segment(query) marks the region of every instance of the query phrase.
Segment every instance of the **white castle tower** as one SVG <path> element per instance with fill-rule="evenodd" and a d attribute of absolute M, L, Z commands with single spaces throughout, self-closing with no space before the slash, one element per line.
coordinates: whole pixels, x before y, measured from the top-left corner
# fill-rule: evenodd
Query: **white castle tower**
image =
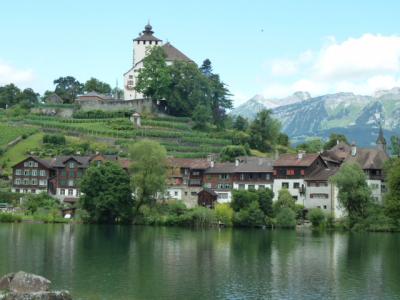
<path fill-rule="evenodd" d="M 134 88 L 135 87 L 139 69 L 143 67 L 143 61 L 149 48 L 162 45 L 162 41 L 153 35 L 152 26 L 149 24 L 147 24 L 142 32 L 138 37 L 133 40 L 133 63 L 132 67 L 129 71 L 124 74 L 124 99 L 126 100 L 139 99 L 143 98 L 143 95 L 135 91 Z"/>
<path fill-rule="evenodd" d="M 124 74 L 124 100 L 128 100 L 143 99 L 143 95 L 135 90 L 134 88 L 136 84 L 139 71 L 143 66 L 143 61 L 149 49 L 156 46 L 161 46 L 165 53 L 166 57 L 166 61 L 167 65 L 171 65 L 173 62 L 178 60 L 181 61 L 194 62 L 180 51 L 169 43 L 163 44 L 162 40 L 154 36 L 154 31 L 152 30 L 152 26 L 148 23 L 142 32 L 139 36 L 133 40 L 133 64 L 131 68 Z"/>

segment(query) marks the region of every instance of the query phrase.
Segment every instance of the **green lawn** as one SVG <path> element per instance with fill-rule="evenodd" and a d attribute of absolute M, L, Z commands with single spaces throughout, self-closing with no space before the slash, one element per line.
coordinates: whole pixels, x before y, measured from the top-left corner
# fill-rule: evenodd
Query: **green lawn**
<path fill-rule="evenodd" d="M 27 150 L 42 146 L 41 145 L 43 136 L 43 133 L 36 133 L 21 141 L 13 147 L 11 148 L 2 155 L 0 159 L 0 165 L 4 167 L 6 173 L 11 173 L 11 166 L 24 159 L 26 155 Z"/>
<path fill-rule="evenodd" d="M 17 138 L 25 134 L 27 136 L 31 134 L 35 131 L 35 129 L 27 127 L 19 127 L 13 126 L 6 124 L 0 124 L 0 147 L 3 147 Z"/>

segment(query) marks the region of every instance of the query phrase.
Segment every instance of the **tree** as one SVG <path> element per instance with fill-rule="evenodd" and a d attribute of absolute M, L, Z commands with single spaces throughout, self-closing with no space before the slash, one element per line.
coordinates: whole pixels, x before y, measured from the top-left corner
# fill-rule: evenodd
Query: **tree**
<path fill-rule="evenodd" d="M 385 198 L 385 210 L 386 214 L 394 220 L 400 220 L 400 158 L 394 158 L 396 159 L 391 159 L 388 163 L 385 168 L 385 173 L 387 173 L 387 182 L 388 192 Z"/>
<path fill-rule="evenodd" d="M 3 108 L 10 107 L 18 103 L 20 99 L 20 94 L 21 92 L 19 88 L 13 84 L 7 84 L 9 85 L 1 86 L 0 89 L 0 106 Z"/>
<path fill-rule="evenodd" d="M 303 150 L 307 152 L 308 153 L 316 153 L 322 150 L 324 145 L 321 139 L 313 139 L 306 141 L 307 142 L 301 144 L 296 147 L 297 150 Z"/>
<path fill-rule="evenodd" d="M 130 186 L 130 180 L 128 175 L 119 165 L 109 162 L 103 164 L 90 166 L 86 171 L 81 181 L 80 186 L 83 195 L 80 200 L 80 205 L 88 212 L 91 221 L 103 223 L 128 222 L 132 220 L 133 204 L 132 192 Z"/>
<path fill-rule="evenodd" d="M 339 140 L 339 142 L 342 142 L 349 144 L 348 143 L 347 139 L 345 135 L 341 134 L 331 133 L 333 134 L 330 134 L 329 140 L 324 144 L 323 148 L 324 150 L 328 150 L 335 146 Z"/>
<path fill-rule="evenodd" d="M 325 222 L 326 217 L 323 211 L 319 208 L 314 208 L 309 211 L 307 216 L 310 221 L 314 227 L 318 227 L 319 226 Z"/>
<path fill-rule="evenodd" d="M 331 178 L 331 182 L 335 184 L 339 190 L 338 197 L 340 205 L 345 209 L 349 217 L 351 227 L 358 221 L 366 217 L 368 208 L 371 203 L 371 191 L 366 180 L 366 176 L 360 166 L 354 163 L 345 163 L 336 174 Z"/>
<path fill-rule="evenodd" d="M 258 191 L 258 201 L 260 209 L 261 209 L 266 216 L 271 217 L 273 214 L 273 200 L 274 194 L 272 190 L 267 188 L 267 189 Z"/>
<path fill-rule="evenodd" d="M 273 209 L 275 214 L 277 215 L 282 208 L 289 208 L 293 211 L 296 211 L 296 205 L 295 201 L 293 197 L 287 189 L 281 189 L 279 192 L 278 196 L 278 200 L 273 204 Z"/>
<path fill-rule="evenodd" d="M 235 214 L 234 219 L 234 223 L 239 226 L 250 227 L 261 225 L 265 224 L 264 219 L 264 214 L 260 208 L 259 209 L 259 204 L 257 201 L 253 201 L 247 206 Z"/>
<path fill-rule="evenodd" d="M 207 124 L 211 121 L 211 117 L 209 108 L 206 105 L 202 104 L 198 104 L 195 109 L 192 116 L 192 120 L 194 121 L 194 128 L 199 130 L 203 130 L 208 128 Z"/>
<path fill-rule="evenodd" d="M 84 89 L 84 85 L 82 84 L 73 77 L 71 76 L 68 76 L 64 77 L 60 77 L 52 82 L 56 85 L 55 92 L 57 94 L 64 100 L 64 103 L 73 103 L 78 95 L 82 93 Z"/>
<path fill-rule="evenodd" d="M 199 68 L 202 73 L 207 77 L 209 77 L 213 74 L 212 65 L 211 61 L 208 58 L 204 60 L 200 68 Z"/>
<path fill-rule="evenodd" d="M 155 141 L 144 140 L 134 144 L 130 151 L 130 157 L 134 162 L 132 166 L 133 175 L 132 180 L 133 190 L 135 195 L 136 205 L 137 210 L 142 204 L 154 205 L 158 193 L 163 193 L 165 187 L 166 173 L 166 152 L 165 148 Z"/>
<path fill-rule="evenodd" d="M 143 61 L 143 68 L 140 69 L 135 87 L 136 90 L 141 93 L 145 96 L 151 99 L 155 100 L 159 100 L 166 99 L 170 93 L 171 75 L 165 59 L 166 55 L 164 51 L 161 47 L 152 47 L 149 51 Z"/>
<path fill-rule="evenodd" d="M 276 144 L 280 133 L 280 128 L 281 126 L 278 120 L 272 118 L 272 110 L 261 110 L 257 115 L 250 127 L 250 145 L 251 147 L 261 151 L 271 151 Z"/>
<path fill-rule="evenodd" d="M 248 149 L 241 145 L 231 145 L 223 147 L 220 153 L 220 160 L 223 162 L 229 161 L 230 162 L 234 162 L 237 157 L 249 155 L 250 154 Z"/>
<path fill-rule="evenodd" d="M 288 147 L 290 146 L 290 142 L 289 138 L 287 134 L 281 132 L 278 137 L 278 144 L 283 146 Z"/>
<path fill-rule="evenodd" d="M 290 208 L 288 207 L 284 207 L 279 210 L 279 211 L 276 218 L 276 225 L 282 228 L 294 228 L 296 225 L 296 215 L 294 211 Z"/>
<path fill-rule="evenodd" d="M 246 131 L 249 125 L 248 120 L 240 115 L 236 117 L 233 126 L 233 128 L 239 131 Z"/>
<path fill-rule="evenodd" d="M 84 89 L 83 87 L 84 92 L 95 92 L 103 94 L 111 94 L 111 92 L 112 90 L 110 85 L 97 79 L 92 77 L 84 84 Z"/>
<path fill-rule="evenodd" d="M 400 138 L 397 136 L 391 136 L 391 152 L 393 156 L 395 156 L 400 157 Z"/>

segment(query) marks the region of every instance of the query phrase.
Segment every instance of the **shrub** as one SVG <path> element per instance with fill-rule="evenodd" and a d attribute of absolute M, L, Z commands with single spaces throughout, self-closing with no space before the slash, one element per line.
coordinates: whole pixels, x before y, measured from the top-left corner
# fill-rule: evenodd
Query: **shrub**
<path fill-rule="evenodd" d="M 190 212 L 191 218 L 191 224 L 196 227 L 209 227 L 213 226 L 216 222 L 216 216 L 215 211 L 204 207 L 196 207 Z"/>
<path fill-rule="evenodd" d="M 234 215 L 234 224 L 238 226 L 247 227 L 253 227 L 257 226 L 264 225 L 264 213 L 260 210 L 258 202 L 252 202 L 245 208 L 243 208 L 238 212 Z"/>
<path fill-rule="evenodd" d="M 43 143 L 47 144 L 60 145 L 64 145 L 66 144 L 66 140 L 64 135 L 56 134 L 53 135 L 47 134 L 43 136 Z"/>
<path fill-rule="evenodd" d="M 59 201 L 53 198 L 45 193 L 40 193 L 42 194 L 34 195 L 28 195 L 24 203 L 23 202 L 23 206 L 29 213 L 33 214 L 35 213 L 40 209 L 50 210 L 53 209 L 59 209 L 60 205 Z"/>
<path fill-rule="evenodd" d="M 325 220 L 325 215 L 323 211 L 319 208 L 314 208 L 316 209 L 311 209 L 308 214 L 308 218 L 311 222 L 313 226 L 314 227 L 318 227 L 323 224 L 324 224 Z"/>
<path fill-rule="evenodd" d="M 10 213 L 0 212 L 0 222 L 7 223 L 20 222 L 22 221 L 22 217 L 21 216 Z"/>
<path fill-rule="evenodd" d="M 294 228 L 296 225 L 296 218 L 295 212 L 291 209 L 287 207 L 284 207 L 279 210 L 279 211 L 276 218 L 276 224 L 278 227 L 285 228 Z"/>
<path fill-rule="evenodd" d="M 230 204 L 223 203 L 225 204 L 217 204 L 215 208 L 216 219 L 221 222 L 227 226 L 232 226 L 233 222 L 234 211 L 233 210 L 229 205 Z"/>

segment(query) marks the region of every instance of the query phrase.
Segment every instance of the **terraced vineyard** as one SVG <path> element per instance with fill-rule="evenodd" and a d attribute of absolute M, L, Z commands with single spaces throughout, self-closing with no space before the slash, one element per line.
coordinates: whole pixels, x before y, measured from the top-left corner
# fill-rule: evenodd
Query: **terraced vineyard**
<path fill-rule="evenodd" d="M 204 157 L 211 153 L 219 153 L 223 146 L 231 144 L 231 139 L 224 137 L 220 137 L 212 133 L 206 133 L 192 130 L 187 118 L 180 119 L 171 117 L 161 118 L 142 119 L 142 128 L 135 128 L 128 118 L 78 119 L 63 119 L 56 117 L 48 117 L 32 115 L 24 118 L 15 118 L 10 121 L 16 124 L 23 124 L 38 127 L 47 131 L 60 132 L 67 135 L 92 136 L 108 138 L 120 146 L 127 147 L 137 140 L 147 138 L 158 141 L 165 146 L 169 154 L 176 157 L 188 157 L 193 158 L 200 157 Z"/>
<path fill-rule="evenodd" d="M 29 127 L 13 126 L 6 124 L 0 124 L 0 148 L 3 148 L 9 143 L 20 137 L 24 136 L 25 137 L 30 135 L 37 130 L 33 129 L 35 128 Z"/>

